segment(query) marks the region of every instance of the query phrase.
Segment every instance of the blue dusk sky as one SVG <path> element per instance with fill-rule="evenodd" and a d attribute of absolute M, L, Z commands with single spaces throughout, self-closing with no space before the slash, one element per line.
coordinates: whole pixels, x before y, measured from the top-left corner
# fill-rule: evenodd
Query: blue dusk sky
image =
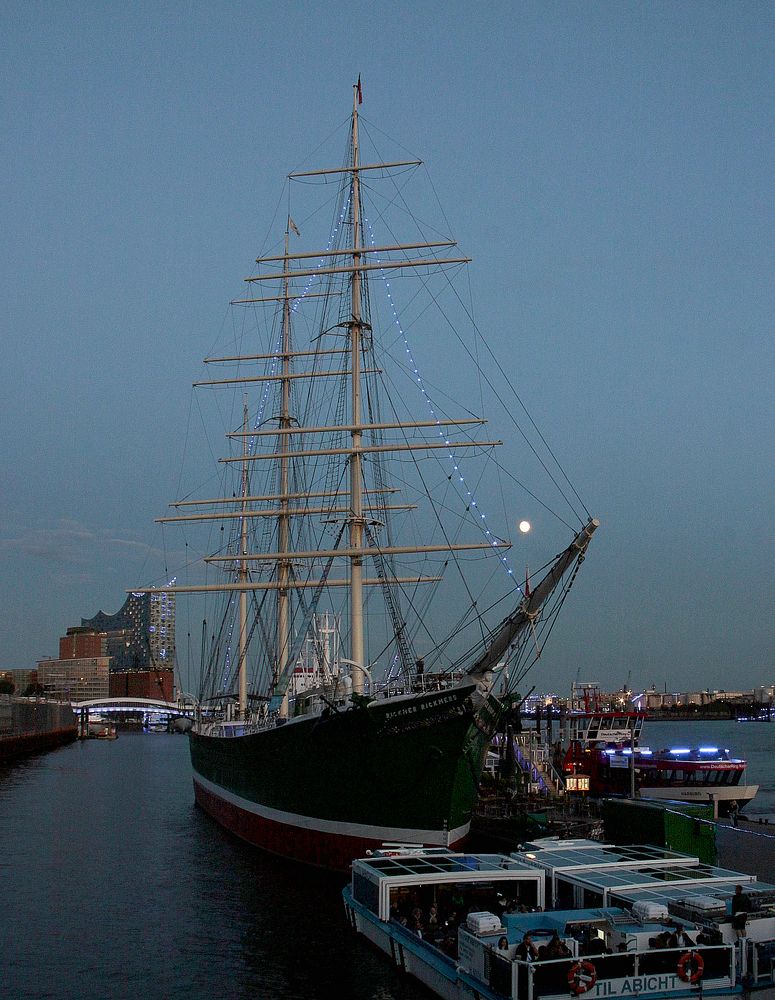
<path fill-rule="evenodd" d="M 739 689 L 774 682 L 775 500 L 775 228 L 775 10 L 770 3 L 464 2 L 47 3 L 6 2 L 0 10 L 3 196 L 0 202 L 1 421 L 0 669 L 33 667 L 81 617 L 119 609 L 130 586 L 160 581 L 183 555 L 153 521 L 180 492 L 182 459 L 194 432 L 190 384 L 221 337 L 228 308 L 276 222 L 286 173 L 312 160 L 316 148 L 347 120 L 355 78 L 363 75 L 363 115 L 389 147 L 423 158 L 453 235 L 468 256 L 477 323 L 601 527 L 531 684 L 563 693 L 577 676 L 608 686 Z M 179 611 L 178 648 L 198 647 L 198 612 Z M 513 513 L 534 520 L 533 545 L 550 526 L 528 506 Z M 566 545 L 567 531 L 547 542 L 551 552 Z M 443 353 L 433 373 L 436 383 L 446 379 Z"/>

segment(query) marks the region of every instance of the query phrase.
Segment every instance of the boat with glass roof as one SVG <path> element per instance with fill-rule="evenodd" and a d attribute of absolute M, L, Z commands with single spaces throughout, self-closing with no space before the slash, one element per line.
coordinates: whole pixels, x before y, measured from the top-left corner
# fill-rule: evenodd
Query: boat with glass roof
<path fill-rule="evenodd" d="M 381 852 L 353 862 L 351 882 L 342 893 L 350 926 L 386 953 L 398 968 L 415 977 L 445 1000 L 562 1000 L 587 994 L 592 998 L 637 996 L 649 1000 L 678 1000 L 692 996 L 730 998 L 755 993 L 764 1000 L 775 1000 L 775 887 L 752 876 L 700 863 L 698 858 L 651 846 L 616 846 L 581 840 L 567 842 L 546 840 L 533 843 L 510 855 L 437 853 L 433 856 L 419 849 L 386 858 Z"/>

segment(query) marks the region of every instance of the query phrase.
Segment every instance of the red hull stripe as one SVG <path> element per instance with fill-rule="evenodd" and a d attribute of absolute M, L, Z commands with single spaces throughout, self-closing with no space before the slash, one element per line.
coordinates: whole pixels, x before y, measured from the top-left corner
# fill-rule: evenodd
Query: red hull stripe
<path fill-rule="evenodd" d="M 386 842 L 396 841 L 439 845 L 444 842 L 444 833 L 440 831 L 412 830 L 347 823 L 339 824 L 266 808 L 235 795 L 195 774 L 194 786 L 196 802 L 222 826 L 253 845 L 277 854 L 310 864 L 346 871 L 354 858 L 362 856 Z M 453 849 L 461 847 L 469 828 L 467 824 L 448 834 L 449 847 Z"/>

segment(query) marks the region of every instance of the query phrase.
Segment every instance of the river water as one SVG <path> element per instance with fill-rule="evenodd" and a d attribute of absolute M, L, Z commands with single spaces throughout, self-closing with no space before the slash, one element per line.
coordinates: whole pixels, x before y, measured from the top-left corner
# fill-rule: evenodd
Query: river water
<path fill-rule="evenodd" d="M 230 1000 L 238 998 L 305 1000 L 428 1000 L 421 986 L 400 977 L 381 954 L 352 934 L 345 924 L 340 892 L 346 878 L 306 869 L 255 851 L 230 836 L 194 806 L 186 736 L 122 733 L 116 742 L 89 740 L 0 769 L 0 997 L 4 1000 L 126 1000 Z"/>
<path fill-rule="evenodd" d="M 5 1000 L 158 1000 L 181 996 L 191 1000 L 329 1000 L 428 1000 L 428 992 L 393 969 L 385 956 L 351 934 L 345 924 L 340 894 L 344 878 L 303 868 L 253 850 L 230 836 L 194 807 L 186 737 L 123 733 L 116 742 L 86 741 L 0 769 L 0 955 L 0 999 Z M 759 797 L 747 810 L 751 818 L 775 821 L 774 724 L 694 723 L 647 723 L 642 738 L 653 747 L 699 742 L 727 747 L 749 759 L 749 779 L 762 785 Z"/>

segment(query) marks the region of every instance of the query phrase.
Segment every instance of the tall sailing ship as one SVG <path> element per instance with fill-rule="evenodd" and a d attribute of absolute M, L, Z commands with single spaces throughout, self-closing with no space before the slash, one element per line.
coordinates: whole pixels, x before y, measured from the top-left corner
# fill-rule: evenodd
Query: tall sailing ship
<path fill-rule="evenodd" d="M 413 278 L 434 304 L 469 258 L 449 255 L 456 241 L 437 236 L 396 241 L 387 210 L 398 207 L 406 220 L 417 222 L 404 201 L 405 183 L 422 161 L 363 162 L 360 81 L 346 127 L 345 165 L 291 173 L 287 183 L 325 195 L 334 217 L 321 250 L 292 252 L 292 246 L 320 217 L 290 206 L 280 251 L 260 257 L 246 296 L 231 303 L 254 320 L 265 347 L 206 359 L 213 366 L 237 365 L 235 374 L 195 384 L 245 393 L 240 414 L 226 431 L 234 452 L 219 461 L 238 481 L 217 497 L 180 499 L 164 522 L 215 526 L 219 540 L 204 563 L 219 578 L 165 589 L 220 595 L 224 610 L 212 632 L 204 632 L 200 714 L 189 736 L 196 801 L 214 819 L 253 845 L 305 862 L 338 869 L 387 841 L 459 846 L 467 836 L 487 747 L 503 703 L 538 656 L 599 522 L 576 510 L 563 550 L 530 578 L 510 565 L 508 540 L 493 529 L 478 496 L 482 462 L 509 476 L 494 456 L 499 442 L 475 436 L 485 421 L 454 399 L 455 414 L 444 413 L 445 387 L 432 389 L 434 378 L 452 383 L 450 368 L 424 374 L 409 326 L 450 341 L 439 353 L 453 366 L 449 313 L 436 328 L 400 277 Z M 467 349 L 466 364 L 480 388 L 489 381 L 476 371 L 476 350 Z M 308 330 L 308 343 L 299 344 L 298 327 Z M 411 318 L 401 318 L 402 291 Z M 432 599 L 442 607 L 434 626 Z"/>

